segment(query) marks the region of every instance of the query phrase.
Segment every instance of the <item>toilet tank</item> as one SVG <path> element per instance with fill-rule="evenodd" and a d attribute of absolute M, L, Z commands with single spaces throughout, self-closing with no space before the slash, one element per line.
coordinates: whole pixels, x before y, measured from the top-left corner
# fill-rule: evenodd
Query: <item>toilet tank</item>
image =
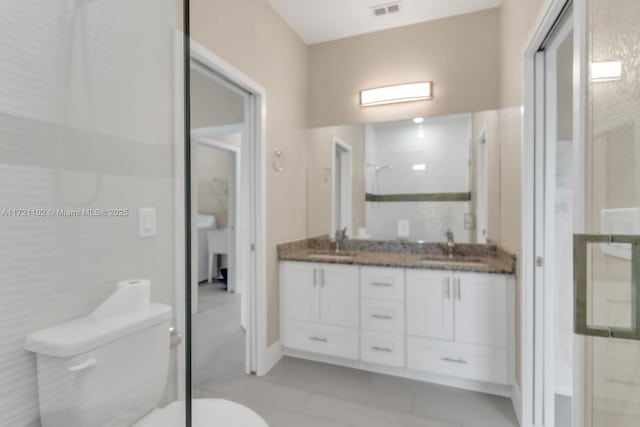
<path fill-rule="evenodd" d="M 169 366 L 171 307 L 160 304 L 143 303 L 131 305 L 127 310 L 112 309 L 108 300 L 90 315 L 58 326 L 34 333 L 27 338 L 24 348 L 37 354 L 37 368 L 40 415 L 42 427 L 128 427 L 157 406 L 164 394 Z M 131 300 L 126 290 L 119 289 L 110 299 L 117 302 Z"/>

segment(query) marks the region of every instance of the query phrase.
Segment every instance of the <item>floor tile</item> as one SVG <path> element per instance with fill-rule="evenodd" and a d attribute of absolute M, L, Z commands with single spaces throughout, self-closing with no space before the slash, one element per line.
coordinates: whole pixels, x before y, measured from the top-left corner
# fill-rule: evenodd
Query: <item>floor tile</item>
<path fill-rule="evenodd" d="M 315 416 L 320 416 L 329 418 L 333 421 L 356 427 L 461 427 L 461 424 L 457 423 L 444 421 L 429 417 L 421 417 L 410 414 L 379 409 L 361 405 L 356 403 L 319 394 L 312 394 L 304 406 L 304 412 L 308 413 Z"/>

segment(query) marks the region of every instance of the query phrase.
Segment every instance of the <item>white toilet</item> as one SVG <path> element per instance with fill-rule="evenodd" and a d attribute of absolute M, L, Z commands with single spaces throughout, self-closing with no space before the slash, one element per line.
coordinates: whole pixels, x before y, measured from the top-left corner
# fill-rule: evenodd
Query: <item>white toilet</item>
<path fill-rule="evenodd" d="M 185 425 L 185 403 L 181 401 L 174 402 L 161 409 L 157 407 L 161 400 L 165 389 L 169 366 L 170 338 L 169 330 L 172 314 L 170 306 L 149 303 L 149 282 L 144 279 L 118 283 L 118 290 L 89 316 L 34 333 L 27 337 L 25 348 L 37 354 L 37 362 L 40 416 L 43 427 L 180 427 Z M 264 420 L 247 407 L 222 399 L 195 399 L 192 403 L 193 427 L 268 427 Z"/>

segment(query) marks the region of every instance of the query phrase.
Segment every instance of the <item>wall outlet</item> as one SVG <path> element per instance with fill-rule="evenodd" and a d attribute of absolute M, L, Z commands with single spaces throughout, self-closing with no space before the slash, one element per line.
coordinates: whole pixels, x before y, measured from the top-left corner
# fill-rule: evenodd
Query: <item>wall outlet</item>
<path fill-rule="evenodd" d="M 398 238 L 408 238 L 410 233 L 409 230 L 409 221 L 405 219 L 402 219 L 398 220 Z"/>

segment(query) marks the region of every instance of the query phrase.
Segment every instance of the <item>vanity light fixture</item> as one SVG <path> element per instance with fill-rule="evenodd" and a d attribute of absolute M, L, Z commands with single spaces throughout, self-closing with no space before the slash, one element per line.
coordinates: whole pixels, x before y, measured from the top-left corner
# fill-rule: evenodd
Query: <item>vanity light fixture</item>
<path fill-rule="evenodd" d="M 420 164 L 413 164 L 412 168 L 414 172 L 415 171 L 425 171 L 426 169 L 426 164 L 422 163 Z"/>
<path fill-rule="evenodd" d="M 591 65 L 591 81 L 595 83 L 615 81 L 620 79 L 622 75 L 622 61 L 609 61 L 607 62 L 593 62 Z"/>
<path fill-rule="evenodd" d="M 432 82 L 420 82 L 418 83 L 413 83 L 396 85 L 364 90 L 360 91 L 360 103 L 361 107 L 381 105 L 396 103 L 408 102 L 426 100 L 432 99 Z"/>
<path fill-rule="evenodd" d="M 424 118 L 422 117 L 417 117 L 413 119 L 413 122 L 417 124 L 420 124 L 424 122 Z"/>

